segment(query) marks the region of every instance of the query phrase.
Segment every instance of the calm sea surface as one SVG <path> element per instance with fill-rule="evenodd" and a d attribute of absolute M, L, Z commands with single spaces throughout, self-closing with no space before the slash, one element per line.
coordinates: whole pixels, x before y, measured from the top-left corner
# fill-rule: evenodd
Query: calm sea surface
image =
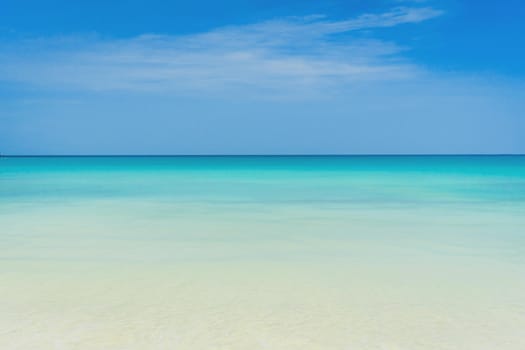
<path fill-rule="evenodd" d="M 413 350 L 420 349 L 525 349 L 525 156 L 434 156 L 360 157 L 76 157 L 0 158 L 0 349 L 240 349 L 310 350 L 349 349 Z"/>

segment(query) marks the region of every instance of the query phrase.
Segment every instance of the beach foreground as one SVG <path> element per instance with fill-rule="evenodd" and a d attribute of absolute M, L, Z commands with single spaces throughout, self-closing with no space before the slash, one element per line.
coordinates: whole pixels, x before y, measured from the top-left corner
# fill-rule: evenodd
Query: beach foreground
<path fill-rule="evenodd" d="M 0 349 L 392 349 L 525 349 L 525 157 L 280 157 L 0 158 Z"/>

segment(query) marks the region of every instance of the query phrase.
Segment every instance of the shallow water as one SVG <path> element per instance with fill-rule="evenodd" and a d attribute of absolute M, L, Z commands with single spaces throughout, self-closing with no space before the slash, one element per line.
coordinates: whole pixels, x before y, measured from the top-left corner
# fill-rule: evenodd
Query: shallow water
<path fill-rule="evenodd" d="M 460 349 L 525 349 L 525 156 L 406 157 L 158 157 L 0 158 L 0 349 Z"/>

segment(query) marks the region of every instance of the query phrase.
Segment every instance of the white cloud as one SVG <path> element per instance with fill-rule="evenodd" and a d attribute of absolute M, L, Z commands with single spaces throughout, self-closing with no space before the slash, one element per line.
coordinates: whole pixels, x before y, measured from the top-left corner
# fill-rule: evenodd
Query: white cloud
<path fill-rule="evenodd" d="M 440 15 L 441 11 L 429 7 L 417 8 L 400 7 L 384 13 L 362 15 L 353 19 L 332 22 L 321 16 L 275 20 L 250 25 L 221 28 L 204 33 L 180 36 L 160 35 L 144 35 L 134 38 L 117 40 L 60 38 L 27 41 L 14 47 L 0 49 L 0 80 L 60 89 L 66 88 L 93 91 L 115 90 L 168 92 L 179 91 L 226 91 L 242 89 L 247 92 L 276 94 L 315 91 L 324 91 L 328 88 L 360 82 L 408 79 L 423 73 L 420 68 L 402 59 L 402 49 L 393 43 L 370 39 L 360 40 L 350 35 L 333 41 L 332 35 L 366 29 L 394 26 L 407 23 L 417 23 Z"/>

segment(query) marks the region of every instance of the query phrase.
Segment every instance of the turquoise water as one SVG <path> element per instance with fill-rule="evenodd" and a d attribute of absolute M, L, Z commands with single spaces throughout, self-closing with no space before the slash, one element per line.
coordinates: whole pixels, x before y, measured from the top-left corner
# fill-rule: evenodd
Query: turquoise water
<path fill-rule="evenodd" d="M 525 349 L 525 203 L 525 156 L 358 156 L 354 157 L 78 157 L 0 158 L 0 348 L 13 349 L 492 349 Z"/>

